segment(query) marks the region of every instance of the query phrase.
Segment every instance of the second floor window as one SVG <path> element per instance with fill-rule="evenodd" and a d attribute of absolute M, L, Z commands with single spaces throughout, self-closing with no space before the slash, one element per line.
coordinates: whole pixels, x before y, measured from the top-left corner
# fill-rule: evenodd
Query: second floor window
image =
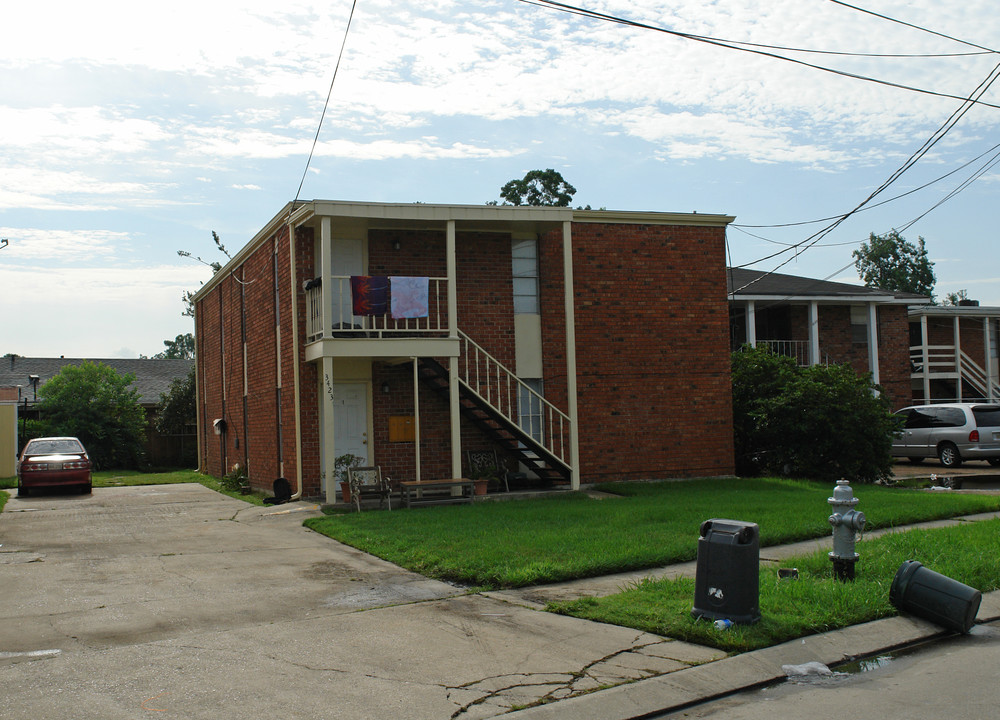
<path fill-rule="evenodd" d="M 512 246 L 513 292 L 514 310 L 515 314 L 539 314 L 539 287 L 538 282 L 539 274 L 538 251 L 538 244 L 536 238 L 526 240 L 514 240 Z"/>

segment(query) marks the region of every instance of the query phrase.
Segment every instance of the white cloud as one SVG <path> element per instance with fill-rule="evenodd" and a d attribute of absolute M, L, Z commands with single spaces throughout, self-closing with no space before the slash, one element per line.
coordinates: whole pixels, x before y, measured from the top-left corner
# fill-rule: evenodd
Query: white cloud
<path fill-rule="evenodd" d="M 65 262 L 77 264 L 98 258 L 109 259 L 117 255 L 117 247 L 129 238 L 127 233 L 99 230 L 51 230 L 31 228 L 0 227 L 0 235 L 9 239 L 10 243 L 5 252 L 5 260 L 14 262 L 21 266 L 17 271 L 18 280 L 30 277 L 32 272 L 47 273 L 51 268 L 33 270 L 33 264 L 56 259 Z"/>

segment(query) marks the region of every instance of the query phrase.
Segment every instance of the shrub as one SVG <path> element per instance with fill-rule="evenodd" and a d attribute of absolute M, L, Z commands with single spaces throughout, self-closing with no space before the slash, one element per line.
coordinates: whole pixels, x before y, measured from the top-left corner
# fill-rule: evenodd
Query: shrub
<path fill-rule="evenodd" d="M 859 374 L 847 365 L 799 367 L 789 358 L 776 355 L 765 348 L 745 348 L 732 355 L 734 426 L 737 473 L 747 475 L 766 471 L 826 480 L 845 478 L 855 482 L 872 483 L 887 478 L 891 469 L 891 441 L 897 424 L 889 405 L 872 382 L 870 374 Z"/>
<path fill-rule="evenodd" d="M 38 390 L 40 415 L 48 435 L 78 437 L 87 449 L 91 459 L 101 468 L 137 468 L 143 464 L 146 423 L 146 413 L 140 404 L 138 391 L 131 387 L 135 377 L 130 374 L 122 375 L 107 365 L 85 361 L 78 365 L 67 365 Z"/>

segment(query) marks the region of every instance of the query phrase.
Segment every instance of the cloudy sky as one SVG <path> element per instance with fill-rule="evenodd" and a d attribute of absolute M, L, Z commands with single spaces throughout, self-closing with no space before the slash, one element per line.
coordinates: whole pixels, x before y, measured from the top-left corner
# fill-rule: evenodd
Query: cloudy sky
<path fill-rule="evenodd" d="M 870 235 L 897 228 L 911 241 L 923 235 L 937 274 L 937 296 L 963 289 L 984 304 L 1000 305 L 1000 270 L 995 213 L 1000 173 L 991 168 L 1000 136 L 1000 88 L 989 87 L 999 56 L 984 50 L 1000 33 L 994 0 L 860 0 L 863 8 L 919 27 L 904 26 L 829 0 L 596 0 L 581 7 L 668 30 L 744 44 L 753 54 L 653 30 L 606 22 L 519 0 L 358 0 L 341 65 L 301 198 L 470 204 L 497 200 L 500 186 L 534 168 L 556 168 L 578 189 L 573 204 L 624 210 L 724 213 L 738 217 L 728 234 L 731 263 L 813 277 L 857 281 L 850 253 Z M 0 223 L 1 355 L 132 358 L 162 351 L 164 340 L 193 329 L 180 297 L 210 276 L 208 269 L 177 250 L 218 261 L 211 231 L 234 253 L 297 193 L 331 81 L 353 0 L 140 3 L 55 1 L 41 4 L 4 3 L 0 21 Z M 828 219 L 852 210 L 888 180 L 894 180 L 866 208 L 823 235 Z M 877 84 L 805 65 L 882 80 Z M 983 93 L 975 108 L 961 105 L 974 92 Z M 925 152 L 898 178 L 896 174 L 922 148 Z"/>

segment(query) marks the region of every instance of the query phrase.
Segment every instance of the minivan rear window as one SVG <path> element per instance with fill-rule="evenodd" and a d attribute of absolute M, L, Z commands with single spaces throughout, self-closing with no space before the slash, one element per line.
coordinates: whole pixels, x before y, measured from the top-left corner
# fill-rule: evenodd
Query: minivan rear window
<path fill-rule="evenodd" d="M 980 406 L 978 407 L 973 407 L 973 414 L 975 418 L 977 427 L 1000 427 L 1000 406 Z"/>

